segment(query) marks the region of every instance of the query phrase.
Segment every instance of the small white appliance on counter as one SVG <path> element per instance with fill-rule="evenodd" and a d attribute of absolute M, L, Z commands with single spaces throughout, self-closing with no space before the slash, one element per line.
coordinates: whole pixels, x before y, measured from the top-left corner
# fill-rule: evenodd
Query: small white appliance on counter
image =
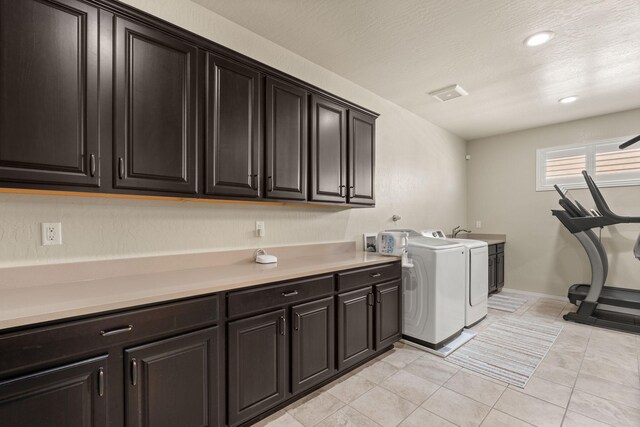
<path fill-rule="evenodd" d="M 464 328 L 465 316 L 463 301 L 465 293 L 465 255 L 464 248 L 461 244 L 425 237 L 413 230 L 393 230 L 394 232 L 401 231 L 408 234 L 408 254 L 413 263 L 413 268 L 403 269 L 403 338 L 406 342 L 437 354 L 444 357 L 457 348 L 451 345 L 461 334 Z"/>
<path fill-rule="evenodd" d="M 488 244 L 483 241 L 469 239 L 447 238 L 441 230 L 430 229 L 420 232 L 424 236 L 436 238 L 463 245 L 465 248 L 465 306 L 465 326 L 470 327 L 479 322 L 486 317 L 488 309 Z"/>

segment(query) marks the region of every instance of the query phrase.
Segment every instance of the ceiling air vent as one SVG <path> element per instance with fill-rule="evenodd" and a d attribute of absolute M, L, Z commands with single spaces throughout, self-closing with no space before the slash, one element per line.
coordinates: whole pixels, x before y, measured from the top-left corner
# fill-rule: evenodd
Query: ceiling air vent
<path fill-rule="evenodd" d="M 451 86 L 445 87 L 429 93 L 433 97 L 442 102 L 449 101 L 456 98 L 468 95 L 468 93 L 460 86 L 456 84 Z"/>

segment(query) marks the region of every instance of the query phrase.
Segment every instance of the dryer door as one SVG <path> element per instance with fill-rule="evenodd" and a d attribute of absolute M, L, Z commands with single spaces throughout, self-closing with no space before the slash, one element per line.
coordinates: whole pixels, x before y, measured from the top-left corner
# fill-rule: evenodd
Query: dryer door
<path fill-rule="evenodd" d="M 472 307 L 481 304 L 487 300 L 488 280 L 488 247 L 484 246 L 484 247 L 470 249 L 470 270 L 469 284 L 470 288 L 469 297 L 469 303 Z"/>

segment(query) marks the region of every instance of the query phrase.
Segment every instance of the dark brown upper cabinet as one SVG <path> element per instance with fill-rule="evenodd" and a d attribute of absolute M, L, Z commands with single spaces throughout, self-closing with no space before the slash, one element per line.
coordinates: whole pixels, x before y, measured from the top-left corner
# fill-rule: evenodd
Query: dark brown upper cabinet
<path fill-rule="evenodd" d="M 205 156 L 206 160 L 206 173 L 205 194 L 212 195 L 250 197 L 258 197 L 260 193 L 260 73 L 252 68 L 209 53 L 207 57 L 207 92 Z"/>
<path fill-rule="evenodd" d="M 176 193 L 196 193 L 197 155 L 197 47 L 168 34 L 118 17 L 115 23 L 115 60 L 114 187 L 118 188 Z"/>
<path fill-rule="evenodd" d="M 0 180 L 7 182 L 94 187 L 99 186 L 98 101 L 98 9 L 76 0 L 25 0 L 17 1 L 1 0 L 0 5 Z"/>
<path fill-rule="evenodd" d="M 270 198 L 302 200 L 306 200 L 307 154 L 307 140 L 308 136 L 307 117 L 307 91 L 299 87 L 267 76 L 266 81 L 266 109 L 265 113 L 266 127 L 265 145 L 266 181 L 266 188 L 265 197 Z"/>
<path fill-rule="evenodd" d="M 310 154 L 311 174 L 311 189 L 310 200 L 325 202 L 346 202 L 347 190 L 347 109 L 341 105 L 317 95 L 311 95 L 311 150 Z"/>
<path fill-rule="evenodd" d="M 349 110 L 349 181 L 348 202 L 354 204 L 375 205 L 374 192 L 375 147 L 375 117 L 352 110 Z"/>

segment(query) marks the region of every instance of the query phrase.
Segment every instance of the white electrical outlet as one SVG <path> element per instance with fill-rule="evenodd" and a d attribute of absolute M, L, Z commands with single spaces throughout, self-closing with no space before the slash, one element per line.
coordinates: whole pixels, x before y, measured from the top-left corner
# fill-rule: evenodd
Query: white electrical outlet
<path fill-rule="evenodd" d="M 265 233 L 265 223 L 262 221 L 256 221 L 256 226 L 255 230 L 257 238 L 258 237 L 264 237 Z"/>
<path fill-rule="evenodd" d="M 41 223 L 42 239 L 42 246 L 53 245 L 62 245 L 61 223 Z"/>
<path fill-rule="evenodd" d="M 477 229 L 481 229 L 482 227 L 482 222 L 479 220 L 477 220 L 476 223 L 476 227 Z"/>

